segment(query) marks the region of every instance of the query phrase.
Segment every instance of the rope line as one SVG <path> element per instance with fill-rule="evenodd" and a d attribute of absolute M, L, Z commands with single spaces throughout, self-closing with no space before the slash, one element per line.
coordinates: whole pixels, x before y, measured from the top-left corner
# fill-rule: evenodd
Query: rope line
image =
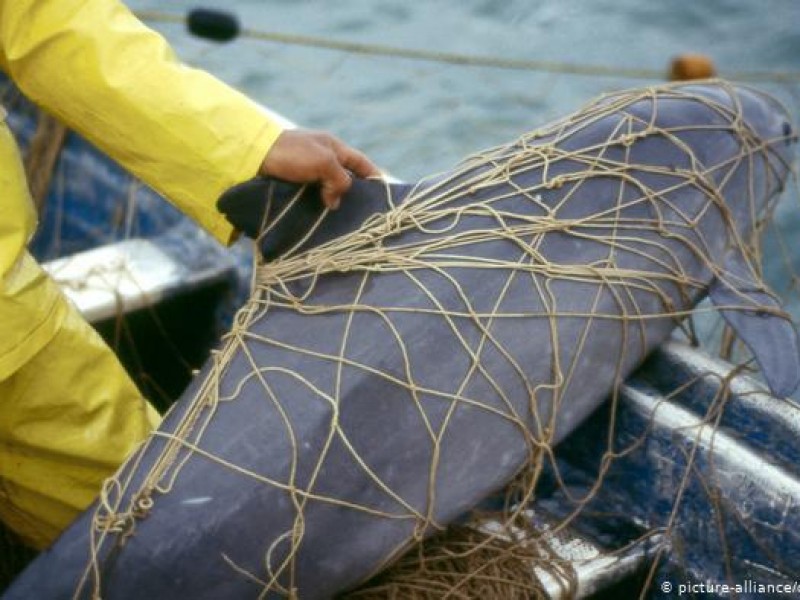
<path fill-rule="evenodd" d="M 347 41 L 327 37 L 243 28 L 239 35 L 243 38 L 264 42 L 313 48 L 363 55 L 395 58 L 471 67 L 483 67 L 510 70 L 518 70 L 591 77 L 612 77 L 642 80 L 663 80 L 667 74 L 667 69 L 658 69 L 597 65 L 537 59 L 524 59 L 468 54 L 413 48 L 408 48 L 372 43 Z M 721 73 L 727 80 L 754 83 L 800 84 L 800 71 L 786 71 L 732 70 Z M 135 11 L 139 18 L 150 23 L 185 24 L 185 16 L 173 13 L 150 10 Z"/>

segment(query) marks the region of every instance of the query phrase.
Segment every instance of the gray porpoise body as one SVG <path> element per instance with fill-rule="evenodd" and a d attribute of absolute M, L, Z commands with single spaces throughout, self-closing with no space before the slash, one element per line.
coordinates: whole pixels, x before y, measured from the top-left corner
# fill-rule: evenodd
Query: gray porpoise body
<path fill-rule="evenodd" d="M 769 98 L 747 89 L 712 82 L 662 89 L 598 118 L 567 120 L 533 142 L 567 151 L 597 147 L 596 158 L 629 166 L 640 187 L 609 173 L 569 179 L 588 170 L 587 162 L 568 157 L 468 193 L 454 202 L 466 205 L 503 195 L 496 205 L 508 221 L 544 215 L 548 206 L 556 219 L 577 220 L 604 210 L 621 221 L 662 218 L 663 229 L 642 229 L 614 251 L 614 267 L 648 273 L 658 292 L 617 282 L 454 265 L 405 272 L 365 273 L 358 270 L 322 275 L 305 303 L 322 307 L 360 305 L 379 308 L 436 309 L 436 303 L 452 313 L 539 313 L 542 318 L 446 319 L 430 312 L 333 310 L 306 315 L 289 306 L 272 305 L 249 322 L 247 346 L 269 387 L 270 396 L 245 352 L 236 351 L 220 379 L 220 395 L 236 395 L 235 401 L 219 403 L 198 444 L 202 450 L 274 481 L 286 483 L 340 503 L 308 499 L 300 523 L 295 499 L 285 490 L 244 475 L 189 450 L 167 493 L 154 493 L 147 517 L 135 520 L 132 536 L 107 534 L 97 552 L 103 600 L 154 598 L 231 599 L 259 597 L 264 587 L 242 572 L 266 582 L 290 554 L 290 530 L 302 525 L 303 535 L 291 568 L 279 574 L 278 581 L 306 599 L 326 598 L 357 584 L 408 545 L 423 520 L 411 517 L 408 506 L 444 525 L 508 482 L 529 459 L 529 446 L 519 423 L 477 406 L 448 399 L 449 394 L 508 412 L 504 397 L 537 438 L 557 410 L 548 434 L 554 444 L 576 428 L 678 323 L 670 317 L 626 321 L 585 315 L 660 314 L 669 309 L 690 309 L 716 281 L 710 266 L 736 262 L 727 221 L 707 197 L 708 184 L 718 187 L 739 235 L 747 240 L 754 227 L 753 189 L 760 212 L 784 182 L 790 155 L 786 113 Z M 89 563 L 94 505 L 18 579 L 5 598 L 32 599 L 90 598 L 94 584 L 92 575 L 79 584 Z M 590 227 L 580 231 L 551 231 L 537 239 L 539 257 L 555 265 L 608 265 L 609 246 L 594 239 L 604 231 Z M 383 242 L 387 246 L 435 241 L 446 227 L 461 234 L 498 227 L 497 214 L 464 212 L 456 223 L 450 214 L 426 231 L 409 229 Z M 530 252 L 508 239 L 466 243 L 452 252 L 490 260 L 530 262 Z M 122 496 L 125 507 L 164 448 L 165 438 L 153 437 L 135 465 L 124 468 L 118 479 L 129 482 Z M 474 177 L 485 165 L 453 178 L 441 176 L 419 184 L 408 202 L 419 202 Z M 163 423 L 161 432 L 174 432 L 212 367 L 210 361 Z M 718 107 L 738 107 L 752 140 L 768 146 L 767 154 L 746 148 Z M 365 214 L 386 206 L 384 186 L 359 183 L 353 193 L 366 195 L 357 209 Z M 306 245 L 312 246 L 354 228 L 345 211 Z M 340 433 L 333 437 L 312 487 L 308 485 L 330 432 L 334 410 L 319 391 L 334 397 Z M 548 179 L 562 183 L 540 190 L 541 205 L 522 192 Z M 678 173 L 701 168 L 708 179 L 689 186 Z M 557 362 L 569 377 L 555 393 L 550 387 Z M 692 284 L 683 285 L 659 276 L 678 268 Z M 676 131 L 672 136 L 642 133 L 653 119 L 656 126 Z M 437 457 L 423 414 L 433 431 L 444 430 Z M 342 505 L 343 501 L 398 516 L 392 519 Z M 657 193 L 652 202 L 626 203 L 642 195 L 642 185 Z M 484 372 L 476 371 L 466 346 L 479 353 Z M 404 384 L 411 374 L 420 391 L 415 399 Z M 290 291 L 301 296 L 309 281 L 290 283 Z M 436 457 L 435 496 L 429 494 L 429 478 Z M 520 146 L 509 146 L 501 161 L 512 161 Z M 481 344 L 486 327 L 496 342 Z M 395 330 L 408 347 L 407 363 Z M 554 311 L 582 316 L 544 317 Z M 294 351 L 290 347 L 310 348 L 315 354 Z M 648 167 L 673 169 L 675 176 Z M 346 356 L 345 365 L 329 357 Z"/>

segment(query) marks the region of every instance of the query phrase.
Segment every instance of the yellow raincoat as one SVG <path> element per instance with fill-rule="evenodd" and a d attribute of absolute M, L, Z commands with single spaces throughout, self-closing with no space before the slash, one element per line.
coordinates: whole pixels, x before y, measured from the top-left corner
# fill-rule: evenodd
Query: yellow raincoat
<path fill-rule="evenodd" d="M 0 67 L 10 75 L 26 95 L 94 143 L 181 208 L 223 243 L 231 241 L 232 228 L 214 206 L 218 197 L 226 188 L 254 176 L 281 130 L 257 105 L 210 75 L 178 63 L 163 38 L 145 27 L 117 0 L 0 0 Z M 0 518 L 36 548 L 46 546 L 94 498 L 102 482 L 158 421 L 158 415 L 143 399 L 109 349 L 77 313 L 25 249 L 37 222 L 15 141 L 4 123 L 0 123 Z"/>

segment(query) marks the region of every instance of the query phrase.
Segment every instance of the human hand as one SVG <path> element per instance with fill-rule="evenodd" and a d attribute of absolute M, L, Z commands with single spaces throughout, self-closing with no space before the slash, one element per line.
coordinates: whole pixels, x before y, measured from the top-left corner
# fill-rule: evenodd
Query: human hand
<path fill-rule="evenodd" d="M 315 182 L 320 184 L 321 196 L 326 207 L 335 210 L 339 205 L 342 195 L 351 187 L 351 173 L 359 177 L 380 176 L 380 171 L 364 154 L 348 146 L 332 135 L 323 132 L 304 130 L 286 130 L 281 134 L 264 159 L 260 172 L 261 175 L 274 177 L 293 183 L 306 183 Z"/>

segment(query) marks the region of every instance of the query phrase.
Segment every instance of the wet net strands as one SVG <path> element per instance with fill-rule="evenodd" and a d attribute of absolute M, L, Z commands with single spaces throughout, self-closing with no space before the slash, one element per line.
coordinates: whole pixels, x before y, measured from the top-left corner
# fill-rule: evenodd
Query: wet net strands
<path fill-rule="evenodd" d="M 105 486 L 94 516 L 91 559 L 78 591 L 102 588 L 100 557 L 106 544 L 135 535 L 138 521 L 159 509 L 159 499 L 171 495 L 191 460 L 214 465 L 256 485 L 275 489 L 291 503 L 291 526 L 274 539 L 265 540 L 258 573 L 225 555 L 232 576 L 258 583 L 263 594 L 297 595 L 297 559 L 307 543 L 307 512 L 318 504 L 410 526 L 409 535 L 384 556 L 375 570 L 397 563 L 352 597 L 528 597 L 542 593 L 533 570 L 537 564 L 558 571 L 569 589 L 574 576 L 524 517 L 544 463 L 557 470 L 553 447 L 566 433 L 561 422 L 580 398 L 609 398 L 614 413 L 623 379 L 687 316 L 715 278 L 739 290 L 742 274 L 728 272 L 720 257 L 735 250 L 741 256 L 748 276 L 760 283 L 759 233 L 787 166 L 775 148 L 790 137 L 765 139 L 744 119 L 738 90 L 718 81 L 714 95 L 675 85 L 609 95 L 555 124 L 469 158 L 450 173 L 421 181 L 401 203 L 386 189 L 392 209 L 372 217 L 352 233 L 313 248 L 298 246 L 277 261 L 257 265 L 253 293 L 192 396 L 184 398 L 173 426 L 154 433 L 149 443 L 157 457 L 144 469 L 140 452 Z M 481 527 L 486 515 L 471 523 L 447 527 L 453 515 L 440 507 L 448 486 L 460 476 L 448 441 L 464 423 L 464 415 L 499 428 L 516 449 L 510 474 L 519 474 L 504 509 L 493 515 L 494 528 Z M 403 402 L 416 425 L 429 463 L 418 470 L 424 494 L 404 494 L 384 466 L 376 466 L 358 437 L 348 405 L 354 401 L 353 377 L 372 382 L 395 402 Z M 239 464 L 207 443 L 221 414 L 244 397 L 256 397 L 282 431 L 285 462 L 280 466 Z M 335 452 L 345 453 L 372 491 L 370 502 L 331 493 L 326 463 Z M 431 366 L 420 360 L 420 327 L 439 333 L 440 354 L 452 356 L 460 376 L 442 383 Z M 302 404 L 326 407 L 318 439 L 302 439 L 298 425 Z M 705 116 L 702 124 L 664 124 L 670 103 L 689 100 Z M 729 157 L 695 154 L 698 135 L 738 145 Z M 303 323 L 320 323 L 318 338 L 277 329 L 286 315 L 303 316 Z M 587 362 L 603 339 L 609 360 L 588 382 Z M 753 306 L 742 296 L 742 302 L 712 310 L 782 312 L 770 306 Z M 675 158 L 671 161 L 640 161 L 644 146 Z M 368 323 L 380 332 L 378 340 L 360 338 L 359 329 Z M 572 519 L 590 498 L 576 498 Z M 604 137 L 591 138 L 597 124 L 605 124 Z M 305 361 L 311 366 L 304 372 L 291 367 Z"/>

